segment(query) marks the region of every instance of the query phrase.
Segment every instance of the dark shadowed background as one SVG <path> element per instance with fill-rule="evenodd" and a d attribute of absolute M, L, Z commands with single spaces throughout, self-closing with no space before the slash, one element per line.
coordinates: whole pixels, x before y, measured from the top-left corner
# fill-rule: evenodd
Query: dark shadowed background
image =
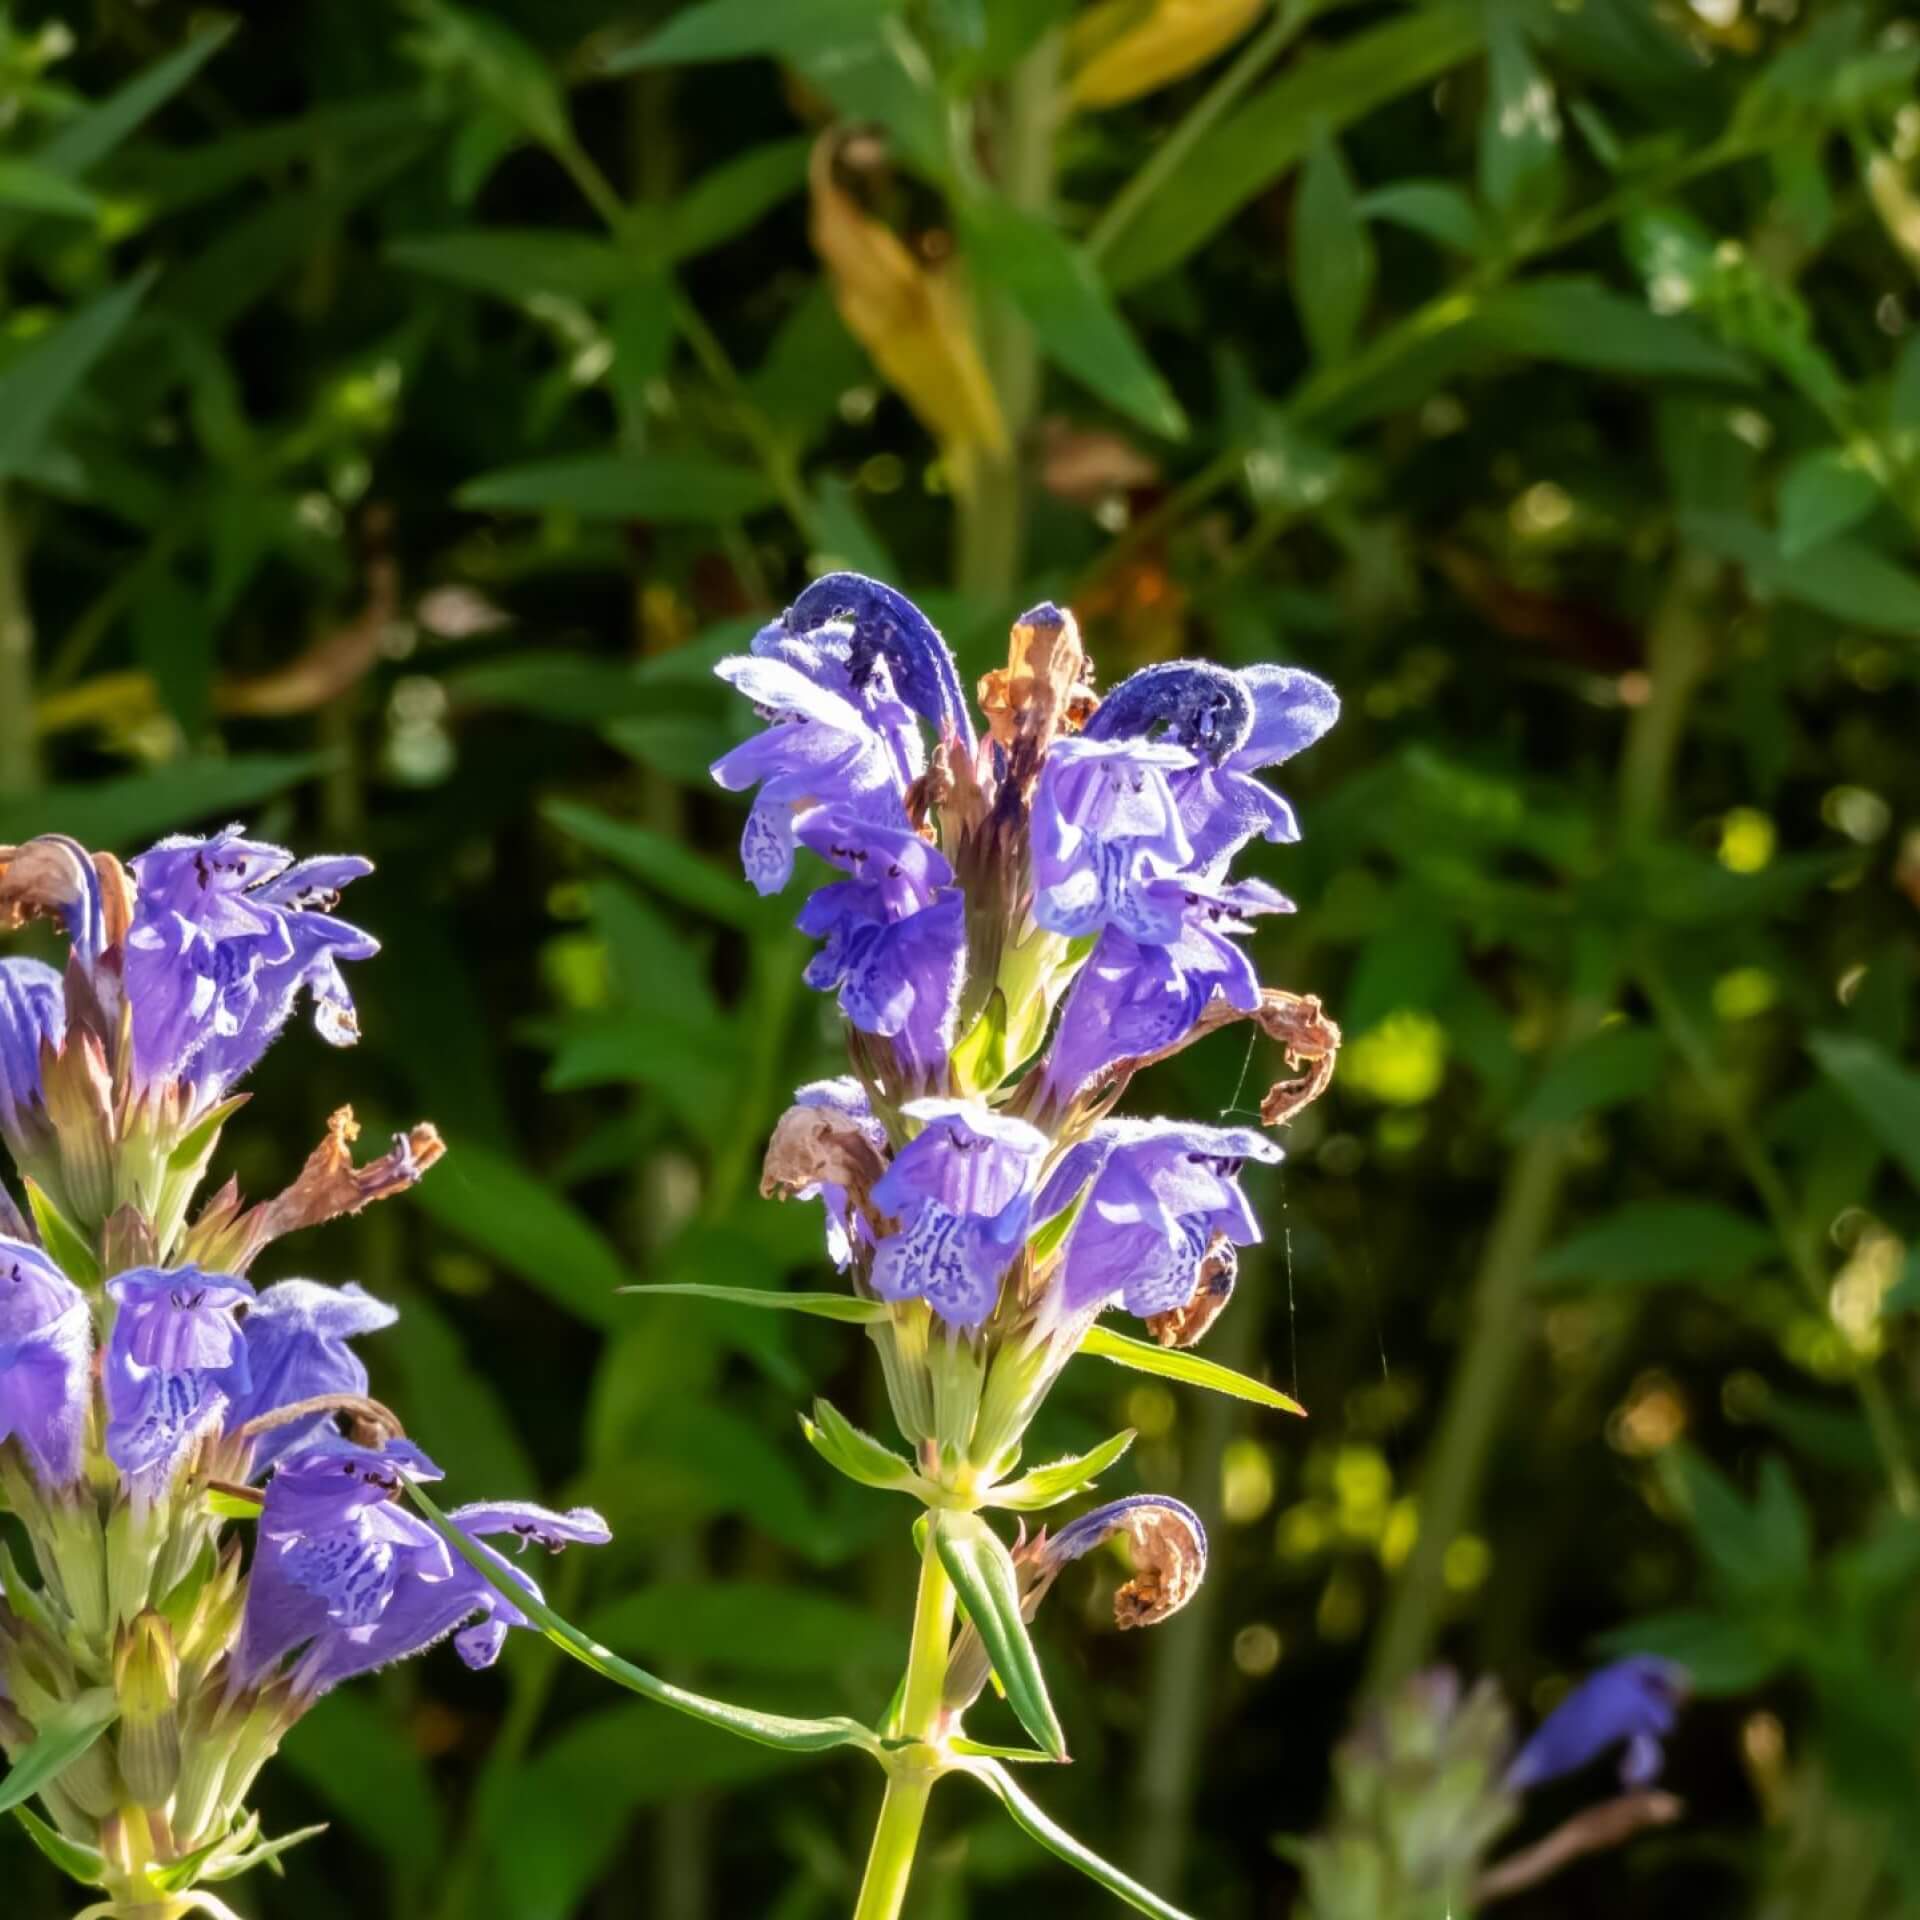
<path fill-rule="evenodd" d="M 1303 663 L 1342 689 L 1342 724 L 1284 776 L 1306 838 L 1257 862 L 1301 907 L 1257 942 L 1264 977 L 1324 997 L 1348 1036 L 1336 1082 L 1251 1185 L 1270 1231 L 1207 1350 L 1297 1393 L 1312 1417 L 1289 1422 L 1080 1363 L 1048 1412 L 1035 1457 L 1137 1427 L 1116 1485 L 1181 1490 L 1215 1528 L 1204 1598 L 1154 1635 L 1112 1630 L 1107 1566 L 1064 1580 L 1038 1628 L 1077 1763 L 1040 1787 L 1068 1824 L 1213 1920 L 1289 1915 L 1297 1882 L 1276 1842 L 1323 1817 L 1331 1749 L 1367 1693 L 1437 1657 L 1499 1679 L 1524 1727 L 1610 1649 L 1647 1646 L 1687 1662 L 1700 1688 L 1668 1763 L 1685 1820 L 1509 1905 L 1512 1915 L 1882 1917 L 1920 1898 L 1916 1697 L 1920 1077 L 1909 1061 L 1919 875 L 1920 37 L 1900 6 L 1783 0 L 1429 0 L 1428 5 L 914 0 L 261 6 L 238 24 L 171 0 L 16 6 L 0 25 L 0 842 L 55 827 L 129 854 L 163 831 L 237 818 L 301 850 L 365 848 L 380 864 L 347 908 L 387 949 L 355 976 L 365 1040 L 338 1056 L 303 1030 L 273 1053 L 224 1155 L 255 1193 L 290 1174 L 343 1100 L 374 1129 L 431 1116 L 454 1150 L 416 1196 L 286 1247 L 268 1273 L 360 1280 L 404 1311 L 368 1358 L 458 1496 L 533 1494 L 602 1507 L 617 1544 L 556 1563 L 549 1597 L 624 1654 L 714 1690 L 804 1712 L 878 1712 L 902 1658 L 911 1556 L 900 1512 L 829 1474 L 794 1428 L 813 1392 L 883 1420 L 876 1374 L 854 1329 L 615 1296 L 630 1278 L 825 1285 L 816 1213 L 757 1198 L 758 1151 L 790 1088 L 833 1064 L 832 1007 L 798 983 L 805 943 L 737 877 L 739 813 L 703 770 L 748 724 L 707 672 L 819 569 L 853 565 L 914 592 L 977 674 L 1040 597 L 1077 609 L 1104 682 L 1176 653 Z M 238 1904 L 284 1920 L 830 1917 L 847 1911 L 877 1783 L 852 1761 L 792 1762 L 614 1694 L 525 1634 L 487 1676 L 441 1653 L 329 1698 L 267 1778 L 268 1827 L 332 1826 Z M 916 1914 L 1114 1912 L 957 1787 L 937 1815 Z M 1278 1067 L 1225 1034 L 1135 1092 L 1150 1109 L 1243 1115 Z M 74 1904 L 14 1830 L 0 1834 L 8 1913 L 57 1920 Z M 1606 1788 L 1598 1774 L 1529 1809 L 1527 1835 Z"/>

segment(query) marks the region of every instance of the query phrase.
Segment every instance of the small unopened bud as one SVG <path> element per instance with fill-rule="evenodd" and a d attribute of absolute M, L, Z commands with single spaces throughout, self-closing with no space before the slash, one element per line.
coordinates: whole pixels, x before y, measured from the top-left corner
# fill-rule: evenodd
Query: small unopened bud
<path fill-rule="evenodd" d="M 160 1614 L 147 1609 L 123 1629 L 115 1652 L 114 1681 L 120 1707 L 116 1745 L 120 1771 L 131 1799 L 146 1807 L 162 1806 L 173 1792 L 180 1774 L 180 1741 L 178 1719 L 179 1666 L 169 1625 Z"/>

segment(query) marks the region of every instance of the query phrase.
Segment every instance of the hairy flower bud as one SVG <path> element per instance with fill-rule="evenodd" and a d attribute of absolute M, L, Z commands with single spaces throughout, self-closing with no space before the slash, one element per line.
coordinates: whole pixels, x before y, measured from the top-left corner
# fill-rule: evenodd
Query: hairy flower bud
<path fill-rule="evenodd" d="M 170 1627 L 158 1613 L 147 1609 L 121 1630 L 114 1658 L 114 1686 L 121 1710 L 116 1728 L 116 1748 L 121 1777 L 135 1802 L 149 1808 L 161 1807 L 172 1793 L 180 1774 L 181 1752 L 178 1708 L 180 1671 Z"/>

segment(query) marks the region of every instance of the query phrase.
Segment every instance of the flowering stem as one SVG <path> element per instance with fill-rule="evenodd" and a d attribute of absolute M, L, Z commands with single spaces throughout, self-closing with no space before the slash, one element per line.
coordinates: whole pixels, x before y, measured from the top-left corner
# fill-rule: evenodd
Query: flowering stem
<path fill-rule="evenodd" d="M 903 1909 L 928 1800 L 937 1772 L 911 1749 L 892 1765 L 853 1920 L 897 1920 Z M 902 1691 L 899 1732 L 923 1742 L 935 1733 L 941 1715 L 955 1607 L 955 1593 L 937 1553 L 930 1528 L 924 1545 L 907 1672 Z"/>

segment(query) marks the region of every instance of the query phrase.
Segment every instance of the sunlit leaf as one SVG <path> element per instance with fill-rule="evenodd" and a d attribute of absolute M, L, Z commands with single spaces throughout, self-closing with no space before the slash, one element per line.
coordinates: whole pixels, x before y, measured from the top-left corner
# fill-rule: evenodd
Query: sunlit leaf
<path fill-rule="evenodd" d="M 1117 105 L 1164 87 L 1208 62 L 1237 40 L 1268 7 L 1269 0 L 1099 0 L 1074 17 L 1068 35 L 1068 96 L 1076 106 L 1097 109 Z"/>
<path fill-rule="evenodd" d="M 1044 1751 L 1059 1761 L 1066 1758 L 1066 1740 L 1046 1689 L 1044 1677 L 1021 1609 L 1019 1580 L 1008 1548 L 978 1514 L 940 1510 L 932 1516 L 935 1548 L 987 1653 L 993 1669 L 1017 1718 Z"/>
<path fill-rule="evenodd" d="M 95 1687 L 60 1705 L 42 1719 L 33 1738 L 16 1752 L 11 1766 L 0 1780 L 0 1813 L 20 1806 L 45 1786 L 57 1780 L 73 1762 L 86 1753 L 120 1715 L 120 1703 L 111 1688 Z"/>
<path fill-rule="evenodd" d="M 963 1770 L 999 1799 L 1017 1825 L 1035 1841 L 1138 1911 L 1154 1916 L 1156 1920 L 1192 1920 L 1190 1916 L 1145 1888 L 1067 1833 L 1035 1804 L 994 1759 L 970 1760 Z"/>
<path fill-rule="evenodd" d="M 812 1448 L 838 1471 L 862 1485 L 880 1490 L 904 1492 L 928 1498 L 935 1490 L 909 1461 L 852 1423 L 824 1398 L 815 1398 L 811 1419 L 801 1416 L 801 1429 Z"/>
<path fill-rule="evenodd" d="M 26 1804 L 16 1804 L 11 1811 L 38 1851 L 60 1871 L 80 1884 L 90 1886 L 103 1884 L 104 1858 L 99 1849 L 70 1839 L 43 1820 Z"/>
<path fill-rule="evenodd" d="M 1126 1429 L 1085 1453 L 1034 1467 L 1018 1478 L 995 1487 L 985 1498 L 991 1506 L 1017 1511 L 1031 1511 L 1047 1509 L 1091 1487 L 1103 1473 L 1126 1453 L 1136 1436 L 1134 1430 Z"/>
<path fill-rule="evenodd" d="M 1269 1386 L 1187 1350 L 1159 1347 L 1097 1324 L 1082 1338 L 1078 1352 L 1098 1356 L 1130 1369 L 1214 1391 L 1274 1410 L 1305 1416 L 1306 1410 L 1297 1401 Z"/>

